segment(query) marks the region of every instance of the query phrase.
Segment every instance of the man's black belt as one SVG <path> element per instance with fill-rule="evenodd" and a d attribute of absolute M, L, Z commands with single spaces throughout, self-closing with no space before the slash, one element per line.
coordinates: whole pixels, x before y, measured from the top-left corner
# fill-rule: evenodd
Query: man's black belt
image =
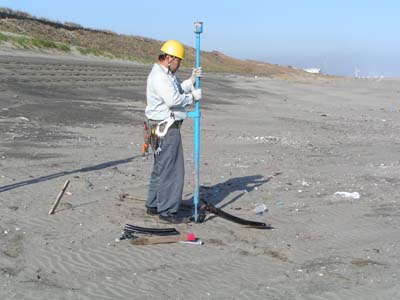
<path fill-rule="evenodd" d="M 180 128 L 182 126 L 183 120 L 178 120 L 180 121 L 176 121 L 169 127 L 172 128 Z"/>
<path fill-rule="evenodd" d="M 174 122 L 170 127 L 171 128 L 180 128 L 182 126 L 183 120 L 178 120 Z M 159 123 L 163 121 L 161 119 L 160 121 L 149 119 L 149 121 L 151 125 L 155 125 L 155 126 Z"/>

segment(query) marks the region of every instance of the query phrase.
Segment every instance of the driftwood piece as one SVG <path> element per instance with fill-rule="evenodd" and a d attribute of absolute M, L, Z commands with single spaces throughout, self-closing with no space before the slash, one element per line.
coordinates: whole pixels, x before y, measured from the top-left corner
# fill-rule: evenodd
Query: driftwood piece
<path fill-rule="evenodd" d="M 192 241 L 192 242 L 196 240 L 195 235 L 192 233 L 189 234 L 173 236 L 165 236 L 159 237 L 161 236 L 143 237 L 139 237 L 135 239 L 130 241 L 131 244 L 136 245 L 144 245 L 157 244 L 172 243 L 176 243 L 182 241 Z"/>
<path fill-rule="evenodd" d="M 67 180 L 64 185 L 62 189 L 58 195 L 54 203 L 49 212 L 49 215 L 54 214 L 55 210 L 57 207 L 62 197 L 70 182 L 71 181 Z"/>

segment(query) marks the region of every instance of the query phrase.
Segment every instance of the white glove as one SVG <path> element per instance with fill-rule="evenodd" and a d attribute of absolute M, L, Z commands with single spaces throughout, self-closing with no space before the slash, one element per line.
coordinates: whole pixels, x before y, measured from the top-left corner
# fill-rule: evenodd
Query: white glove
<path fill-rule="evenodd" d="M 202 90 L 200 89 L 196 89 L 192 90 L 192 92 L 193 100 L 196 101 L 200 100 L 202 97 Z"/>
<path fill-rule="evenodd" d="M 198 68 L 194 68 L 192 72 L 192 74 L 190 78 L 193 84 L 195 84 L 197 76 L 198 77 L 202 77 L 203 73 L 202 72 L 202 68 L 200 67 Z"/>

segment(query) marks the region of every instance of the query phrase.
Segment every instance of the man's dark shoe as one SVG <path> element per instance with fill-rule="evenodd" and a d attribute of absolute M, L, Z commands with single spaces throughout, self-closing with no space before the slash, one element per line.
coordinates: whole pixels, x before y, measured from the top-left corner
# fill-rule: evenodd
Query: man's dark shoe
<path fill-rule="evenodd" d="M 160 220 L 165 221 L 172 224 L 185 224 L 190 222 L 191 220 L 188 218 L 182 217 L 178 217 L 176 214 L 162 215 L 160 213 L 159 218 Z"/>
<path fill-rule="evenodd" d="M 159 214 L 156 207 L 147 207 L 147 209 L 146 213 L 149 215 L 155 215 Z"/>

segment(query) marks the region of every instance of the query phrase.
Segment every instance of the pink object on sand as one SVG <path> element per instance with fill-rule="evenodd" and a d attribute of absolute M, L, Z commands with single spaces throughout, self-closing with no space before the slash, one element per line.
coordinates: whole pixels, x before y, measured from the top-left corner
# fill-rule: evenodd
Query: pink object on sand
<path fill-rule="evenodd" d="M 195 241 L 196 239 L 195 234 L 193 233 L 188 233 L 187 236 L 187 241 Z"/>

